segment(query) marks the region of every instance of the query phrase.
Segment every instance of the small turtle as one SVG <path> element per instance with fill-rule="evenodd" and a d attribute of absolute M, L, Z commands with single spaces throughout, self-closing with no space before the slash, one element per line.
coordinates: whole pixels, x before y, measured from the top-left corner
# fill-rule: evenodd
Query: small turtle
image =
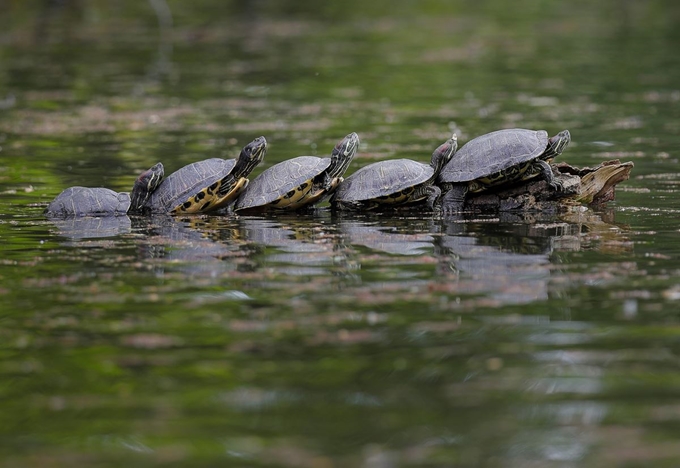
<path fill-rule="evenodd" d="M 467 193 L 476 193 L 495 187 L 527 180 L 539 176 L 543 177 L 553 190 L 563 191 L 562 184 L 554 176 L 549 164 L 552 159 L 562 153 L 571 140 L 569 131 L 565 130 L 550 138 L 545 130 L 507 129 L 489 133 L 471 140 L 462 147 L 440 173 L 437 183 L 443 192 L 442 205 L 444 212 L 457 212 L 462 211 Z"/>
<path fill-rule="evenodd" d="M 274 165 L 263 172 L 250 183 L 246 190 L 242 192 L 235 204 L 235 211 L 288 210 L 297 210 L 320 201 L 325 197 L 333 193 L 338 186 L 343 180 L 342 176 L 353 159 L 359 144 L 359 136 L 355 133 L 350 133 L 333 148 L 330 158 L 321 158 L 310 156 L 299 156 Z"/>
<path fill-rule="evenodd" d="M 161 183 L 164 173 L 163 165 L 159 162 L 146 171 L 142 172 L 135 182 L 131 193 L 123 192 L 119 193 L 107 188 L 93 188 L 76 186 L 65 189 L 51 202 L 45 211 L 46 216 L 52 218 L 62 218 L 92 216 L 121 216 L 130 213 L 140 213 L 150 196 Z"/>
<path fill-rule="evenodd" d="M 267 150 L 267 143 L 265 137 L 259 137 L 243 147 L 237 160 L 228 160 L 213 158 L 193 163 L 183 167 L 167 177 L 163 182 L 151 195 L 146 204 L 147 210 L 156 213 L 182 214 L 189 213 L 201 213 L 215 210 L 228 206 L 244 190 L 248 183 L 247 177 L 255 166 L 261 162 Z"/>
<path fill-rule="evenodd" d="M 336 191 L 331 200 L 332 205 L 340 209 L 358 210 L 363 209 L 369 210 L 381 207 L 393 207 L 410 204 L 426 200 L 429 207 L 433 209 L 442 192 L 434 183 L 441 170 L 454 154 L 457 148 L 457 138 L 455 133 L 450 139 L 441 145 L 433 152 L 430 165 L 407 159 L 399 159 L 376 162 L 361 168 L 347 178 Z"/>

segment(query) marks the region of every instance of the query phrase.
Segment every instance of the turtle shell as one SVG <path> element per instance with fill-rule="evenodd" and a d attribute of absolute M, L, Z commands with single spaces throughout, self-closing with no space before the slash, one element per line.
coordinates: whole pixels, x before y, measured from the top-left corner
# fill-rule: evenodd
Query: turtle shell
<path fill-rule="evenodd" d="M 152 193 L 147 204 L 152 212 L 167 213 L 185 202 L 199 191 L 216 183 L 229 174 L 235 165 L 235 160 L 226 160 L 218 158 L 211 158 L 186 165 L 165 178 L 158 188 Z"/>
<path fill-rule="evenodd" d="M 438 181 L 446 183 L 467 182 L 482 178 L 535 159 L 545 152 L 548 144 L 548 133 L 542 129 L 538 131 L 522 129 L 506 129 L 489 133 L 472 139 L 461 148 L 444 168 L 438 177 Z"/>
<path fill-rule="evenodd" d="M 299 156 L 274 165 L 264 171 L 249 184 L 245 190 L 239 197 L 235 205 L 235 211 L 263 206 L 267 205 L 291 192 L 304 189 L 303 184 L 310 183 L 312 179 L 327 170 L 331 163 L 331 158 L 320 158 L 312 156 Z"/>
<path fill-rule="evenodd" d="M 430 165 L 407 159 L 393 159 L 395 160 L 382 161 L 370 164 L 359 169 L 342 182 L 334 195 L 334 199 L 340 201 L 358 201 L 371 200 L 382 197 L 414 187 L 427 181 L 433 177 L 434 171 Z"/>
<path fill-rule="evenodd" d="M 63 218 L 89 216 L 122 216 L 126 214 L 130 206 L 130 197 L 129 193 L 123 192 L 119 193 L 106 188 L 93 188 L 87 187 L 75 186 L 66 189 L 59 194 L 48 206 L 45 212 L 46 216 L 52 218 Z"/>

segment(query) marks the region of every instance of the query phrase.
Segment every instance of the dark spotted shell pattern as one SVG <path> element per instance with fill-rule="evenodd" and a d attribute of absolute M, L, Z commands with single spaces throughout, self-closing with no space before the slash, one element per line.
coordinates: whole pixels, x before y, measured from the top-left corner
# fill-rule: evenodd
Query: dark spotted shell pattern
<path fill-rule="evenodd" d="M 183 167 L 166 177 L 161 184 L 152 194 L 147 204 L 153 212 L 166 213 L 185 202 L 189 198 L 201 190 L 220 180 L 231 172 L 235 164 L 235 160 L 226 160 L 218 158 L 213 158 L 196 162 Z"/>
<path fill-rule="evenodd" d="M 274 165 L 264 171 L 250 183 L 245 191 L 239 198 L 235 206 L 235 211 L 267 205 L 288 192 L 295 189 L 305 182 L 317 176 L 327 169 L 331 163 L 331 158 L 320 158 L 312 156 L 299 156 Z"/>
<path fill-rule="evenodd" d="M 433 177 L 434 171 L 430 165 L 407 159 L 393 159 L 395 160 L 382 161 L 370 164 L 361 168 L 351 175 L 340 185 L 335 194 L 335 199 L 339 201 L 356 201 L 371 200 L 383 196 L 389 195 L 423 183 Z"/>

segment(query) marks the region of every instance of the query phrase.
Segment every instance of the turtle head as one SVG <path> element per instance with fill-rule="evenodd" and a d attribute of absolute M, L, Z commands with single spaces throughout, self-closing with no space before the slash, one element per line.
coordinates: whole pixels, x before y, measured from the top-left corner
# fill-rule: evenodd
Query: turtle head
<path fill-rule="evenodd" d="M 237 178 L 246 177 L 263 159 L 267 150 L 267 142 L 264 136 L 260 136 L 243 147 L 236 163 L 231 173 Z"/>
<path fill-rule="evenodd" d="M 353 132 L 341 140 L 334 148 L 331 155 L 331 163 L 328 169 L 328 176 L 333 178 L 342 176 L 353 159 L 358 149 L 360 141 L 358 134 Z"/>
<path fill-rule="evenodd" d="M 548 144 L 546 150 L 544 154 L 544 159 L 551 159 L 561 154 L 564 150 L 571 140 L 570 132 L 567 130 L 563 130 L 548 140 Z"/>
<path fill-rule="evenodd" d="M 145 204 L 151 195 L 158 187 L 163 180 L 164 172 L 163 164 L 160 162 L 141 173 L 134 183 L 130 196 L 131 204 L 129 210 L 131 212 L 137 212 L 142 210 Z"/>
<path fill-rule="evenodd" d="M 454 133 L 451 138 L 441 145 L 433 152 L 430 164 L 434 170 L 434 173 L 437 175 L 451 159 L 457 150 L 457 135 Z"/>

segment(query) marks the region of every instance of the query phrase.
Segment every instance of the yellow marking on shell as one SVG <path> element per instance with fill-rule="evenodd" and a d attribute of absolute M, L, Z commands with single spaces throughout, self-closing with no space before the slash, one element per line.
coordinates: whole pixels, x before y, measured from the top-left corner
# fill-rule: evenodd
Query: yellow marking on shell
<path fill-rule="evenodd" d="M 318 202 L 325 196 L 334 192 L 344 179 L 341 177 L 335 177 L 331 182 L 328 191 L 321 188 L 315 188 L 312 179 L 307 180 L 294 189 L 272 201 L 264 208 L 274 208 L 278 210 L 286 210 L 290 211 L 300 209 Z"/>
<path fill-rule="evenodd" d="M 310 190 L 308 194 L 300 205 L 295 208 L 298 208 L 316 203 L 322 199 L 325 196 L 334 192 L 342 181 L 345 180 L 341 177 L 337 177 L 331 180 L 331 184 L 328 190 L 325 190 L 322 188 L 313 192 Z"/>
<path fill-rule="evenodd" d="M 311 178 L 299 185 L 299 186 L 274 200 L 269 205 L 278 209 L 294 210 L 304 206 L 307 204 L 307 198 L 313 186 Z"/>
<path fill-rule="evenodd" d="M 515 166 L 509 168 L 484 177 L 479 178 L 468 183 L 468 191 L 472 193 L 482 192 L 488 188 L 504 184 L 529 179 L 540 173 L 535 171 L 527 172 L 532 165 L 533 161 L 528 161 L 528 162 Z"/>
<path fill-rule="evenodd" d="M 378 203 L 392 205 L 403 204 L 418 200 L 411 199 L 412 195 L 415 190 L 415 187 L 409 187 L 405 189 L 388 195 L 378 197 L 374 200 Z"/>
<path fill-rule="evenodd" d="M 222 181 L 218 181 L 200 191 L 183 203 L 171 210 L 171 214 L 188 214 L 203 213 L 215 210 L 226 206 L 234 200 L 245 188 L 249 181 L 247 178 L 240 178 L 235 182 L 230 190 L 222 197 L 217 197 L 217 194 L 222 184 Z"/>

